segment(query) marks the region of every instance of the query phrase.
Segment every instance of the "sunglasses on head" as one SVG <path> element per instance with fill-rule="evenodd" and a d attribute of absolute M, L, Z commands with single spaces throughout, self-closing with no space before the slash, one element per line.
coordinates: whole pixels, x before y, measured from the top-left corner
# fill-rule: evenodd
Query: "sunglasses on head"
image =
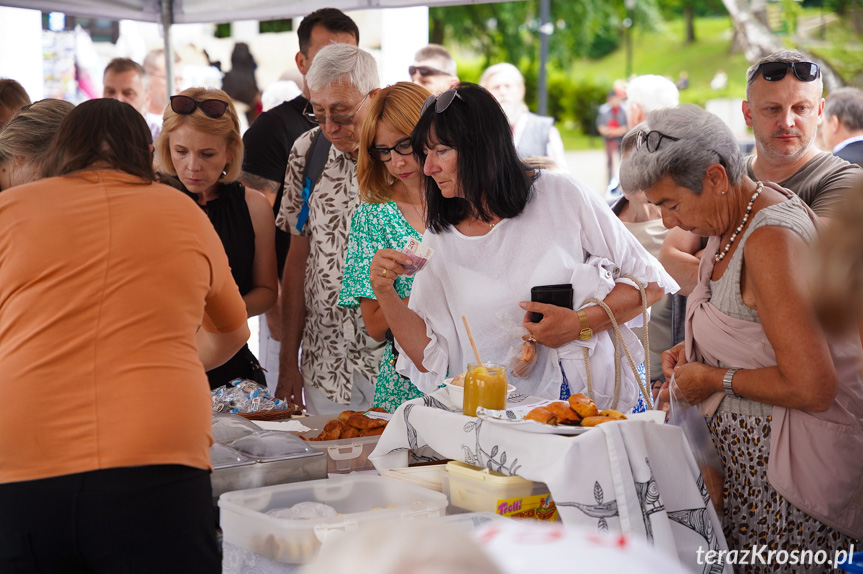
<path fill-rule="evenodd" d="M 641 149 L 644 145 L 649 153 L 653 153 L 658 150 L 662 140 L 666 139 L 670 141 L 679 141 L 680 138 L 667 135 L 655 130 L 647 132 L 641 131 L 636 135 L 636 149 Z"/>
<path fill-rule="evenodd" d="M 817 64 L 810 62 L 767 62 L 759 65 L 759 70 L 763 78 L 767 81 L 780 81 L 785 77 L 788 69 L 791 68 L 798 80 L 805 82 L 812 82 L 818 78 L 819 68 Z"/>
<path fill-rule="evenodd" d="M 382 162 L 386 162 L 390 161 L 392 152 L 395 152 L 403 156 L 408 156 L 413 154 L 413 150 L 411 144 L 410 137 L 406 137 L 396 142 L 394 146 L 389 148 L 383 147 L 372 147 L 368 149 L 368 152 L 371 157 Z"/>
<path fill-rule="evenodd" d="M 172 110 L 176 113 L 186 115 L 194 113 L 196 108 L 200 108 L 208 117 L 216 119 L 221 118 L 225 113 L 229 103 L 215 99 L 210 99 L 202 101 L 198 101 L 188 96 L 180 95 L 175 95 L 170 97 L 170 105 Z"/>
<path fill-rule="evenodd" d="M 442 93 L 438 96 L 432 95 L 427 98 L 422 106 L 420 116 L 424 115 L 427 110 L 433 105 L 436 113 L 442 113 L 449 107 L 455 98 L 463 99 L 462 98 L 456 89 L 451 89 Z"/>
<path fill-rule="evenodd" d="M 437 75 L 451 75 L 446 72 L 436 68 L 429 66 L 415 66 L 411 65 L 413 66 L 409 66 L 409 75 L 412 77 L 418 73 L 421 77 L 425 77 Z"/>

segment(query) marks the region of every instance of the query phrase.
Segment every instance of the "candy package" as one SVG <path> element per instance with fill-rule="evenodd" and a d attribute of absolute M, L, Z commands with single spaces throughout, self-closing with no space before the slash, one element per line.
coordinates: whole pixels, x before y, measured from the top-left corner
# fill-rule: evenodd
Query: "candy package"
<path fill-rule="evenodd" d="M 273 398 L 266 388 L 251 380 L 238 378 L 231 381 L 226 385 L 217 388 L 212 391 L 213 411 L 223 413 L 253 413 L 278 410 L 296 409 L 296 405 L 290 404 L 284 400 Z"/>

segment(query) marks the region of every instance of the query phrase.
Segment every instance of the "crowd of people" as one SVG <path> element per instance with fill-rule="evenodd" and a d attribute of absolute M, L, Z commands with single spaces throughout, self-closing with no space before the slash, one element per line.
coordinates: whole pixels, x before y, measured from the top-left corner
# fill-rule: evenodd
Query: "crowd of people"
<path fill-rule="evenodd" d="M 716 116 L 680 101 L 675 83 L 659 75 L 632 78 L 623 93 L 612 91 L 600 131 L 620 158 L 620 195 L 611 206 L 567 171 L 554 121 L 527 110 L 523 76 L 511 63 L 490 66 L 476 85 L 459 81 L 455 62 L 443 46 L 431 45 L 417 52 L 407 80 L 382 88 L 373 56 L 359 47 L 360 29 L 341 11 L 324 7 L 302 20 L 295 62 L 304 79 L 301 94 L 260 114 L 244 134 L 234 100 L 221 89 L 188 88 L 167 99 L 163 61 L 114 59 L 104 71 L 105 97 L 76 106 L 56 100 L 34 102 L 12 81 L 0 80 L 0 361 L 11 408 L 0 424 L 0 570 L 24 565 L 47 571 L 90 567 L 110 571 L 162 569 L 167 562 L 181 571 L 217 571 L 218 562 L 208 478 L 209 390 L 241 377 L 257 381 L 316 415 L 380 406 L 391 413 L 407 401 L 436 392 L 444 379 L 464 371 L 475 352 L 499 363 L 529 345 L 537 366 L 510 379 L 520 393 L 550 400 L 586 392 L 603 408 L 637 413 L 666 398 L 671 384 L 704 413 L 725 470 L 722 519 L 729 548 L 745 548 L 769 539 L 784 549 L 850 545 L 863 539 L 863 439 L 862 318 L 859 266 L 841 264 L 860 259 L 858 236 L 863 176 L 859 163 L 863 134 L 863 94 L 848 87 L 823 99 L 820 68 L 792 50 L 774 53 L 751 66 L 742 113 L 755 136 L 756 154 L 745 158 L 731 130 Z M 571 285 L 572 309 L 529 300 L 533 286 Z M 261 314 L 260 359 L 249 351 L 247 318 Z M 432 253 L 415 276 L 405 244 L 423 244 Z M 151 540 L 168 540 L 172 555 L 149 552 Z M 813 245 L 822 250 L 815 278 L 807 266 Z M 822 139 L 833 151 L 821 151 L 813 144 L 822 118 Z"/>

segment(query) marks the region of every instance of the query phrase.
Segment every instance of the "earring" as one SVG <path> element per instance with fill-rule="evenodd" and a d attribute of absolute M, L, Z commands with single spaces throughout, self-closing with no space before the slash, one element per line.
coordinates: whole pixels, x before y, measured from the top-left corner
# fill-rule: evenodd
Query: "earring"
<path fill-rule="evenodd" d="M 721 191 L 721 194 L 725 195 L 726 194 L 726 190 L 722 190 L 724 191 Z"/>
<path fill-rule="evenodd" d="M 224 177 L 227 176 L 227 171 L 225 170 L 223 170 L 221 175 Z"/>

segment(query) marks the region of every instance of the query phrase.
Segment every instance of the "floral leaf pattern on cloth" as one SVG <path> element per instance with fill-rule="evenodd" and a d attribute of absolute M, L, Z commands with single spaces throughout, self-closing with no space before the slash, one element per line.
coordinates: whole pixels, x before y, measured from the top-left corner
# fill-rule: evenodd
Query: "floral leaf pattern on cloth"
<path fill-rule="evenodd" d="M 341 288 L 338 298 L 338 305 L 348 309 L 359 309 L 360 298 L 377 299 L 371 287 L 369 268 L 375 253 L 381 249 L 400 249 L 408 237 L 421 240 L 422 236 L 407 223 L 396 203 L 390 201 L 383 203 L 361 203 L 354 214 L 351 223 Z M 402 403 L 424 395 L 409 379 L 396 372 L 393 344 L 387 340 L 380 364 L 374 395 L 374 405 L 393 413 Z M 414 277 L 399 276 L 396 280 L 394 286 L 399 297 L 403 299 L 410 295 Z"/>
<path fill-rule="evenodd" d="M 598 524 L 598 529 L 602 531 L 608 531 L 608 524 L 606 519 L 619 516 L 617 501 L 615 500 L 604 502 L 604 491 L 599 481 L 595 481 L 593 489 L 593 495 L 596 502 L 595 504 L 573 502 L 557 502 L 556 506 L 571 506 L 577 508 L 588 516 L 599 519 Z"/>
<path fill-rule="evenodd" d="M 285 190 L 276 223 L 283 231 L 309 237 L 310 250 L 305 269 L 304 295 L 306 316 L 303 332 L 301 366 L 305 385 L 319 389 L 327 399 L 343 404 L 349 404 L 355 371 L 375 385 L 381 346 L 366 333 L 359 309 L 347 309 L 337 305 L 342 279 L 351 216 L 359 203 L 356 179 L 356 163 L 350 156 L 331 146 L 325 169 L 310 198 L 308 219 L 301 231 L 296 227 L 303 204 L 303 169 L 307 152 L 318 128 L 298 137 L 290 154 L 285 176 Z"/>
<path fill-rule="evenodd" d="M 661 500 L 659 490 L 652 469 L 651 469 L 649 481 L 645 482 L 636 482 L 636 493 L 638 497 L 641 508 L 648 542 L 653 542 L 653 534 L 650 516 L 655 513 L 664 511 L 665 507 Z M 645 462 L 648 468 L 650 468 L 650 462 L 648 458 L 645 458 Z"/>

